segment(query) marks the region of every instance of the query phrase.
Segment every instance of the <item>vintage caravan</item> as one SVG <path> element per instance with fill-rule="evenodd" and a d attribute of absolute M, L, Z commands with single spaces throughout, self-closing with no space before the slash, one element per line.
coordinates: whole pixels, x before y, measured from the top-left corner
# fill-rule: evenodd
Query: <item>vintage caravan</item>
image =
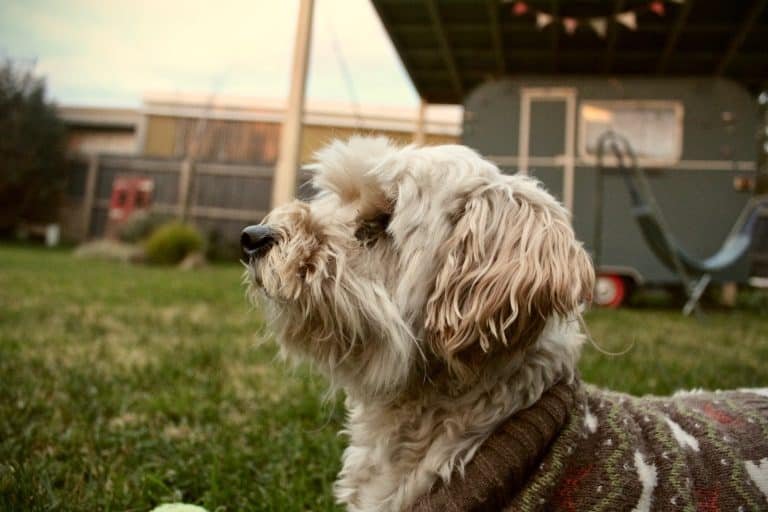
<path fill-rule="evenodd" d="M 755 166 L 755 134 L 758 124 L 754 99 L 741 86 L 723 79 L 640 78 L 604 79 L 570 77 L 556 80 L 534 77 L 522 77 L 485 83 L 473 91 L 465 100 L 464 142 L 482 152 L 506 170 L 530 174 L 537 178 L 571 210 L 575 229 L 588 248 L 594 249 L 598 229 L 602 239 L 600 254 L 593 253 L 603 275 L 618 277 L 609 281 L 615 296 L 605 299 L 610 302 L 620 301 L 627 291 L 619 289 L 627 284 L 679 282 L 679 277 L 653 254 L 632 216 L 628 191 L 620 171 L 598 173 L 596 157 L 598 137 L 610 128 L 628 136 L 673 237 L 692 254 L 705 257 L 718 251 L 753 193 Z M 714 280 L 746 282 L 750 271 L 749 252 L 742 258 L 712 276 Z M 604 193 L 601 219 L 595 219 L 595 191 L 601 178 Z"/>
<path fill-rule="evenodd" d="M 711 0 L 652 2 L 576 0 L 571 2 L 483 2 L 449 0 L 412 3 L 395 0 L 374 0 L 375 7 L 423 101 L 464 105 L 463 142 L 495 161 L 505 171 L 534 175 L 571 210 L 576 231 L 599 263 L 601 303 L 618 306 L 633 285 L 681 283 L 681 275 L 654 252 L 635 217 L 623 172 L 610 157 L 598 172 L 599 138 L 608 131 L 619 132 L 631 144 L 653 200 L 664 220 L 665 238 L 694 260 L 718 253 L 759 187 L 758 172 L 768 170 L 756 163 L 767 135 L 756 97 L 768 79 L 768 13 L 765 2 L 724 3 Z M 748 226 L 750 245 L 706 276 L 716 282 L 760 282 L 765 272 L 767 211 L 754 207 Z"/>

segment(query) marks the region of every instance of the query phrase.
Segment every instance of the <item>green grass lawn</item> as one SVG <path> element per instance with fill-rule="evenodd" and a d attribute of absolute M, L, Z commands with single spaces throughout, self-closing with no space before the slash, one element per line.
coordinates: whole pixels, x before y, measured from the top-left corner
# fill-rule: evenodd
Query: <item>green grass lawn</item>
<path fill-rule="evenodd" d="M 265 336 L 259 314 L 245 302 L 238 266 L 215 266 L 192 272 L 77 260 L 66 252 L 14 247 L 0 248 L 0 510 L 147 510 L 167 500 L 194 502 L 213 510 L 334 510 L 330 490 L 344 441 L 336 435 L 344 416 L 340 400 L 322 401 L 324 381 L 304 369 L 290 370 L 275 360 L 275 346 L 258 344 Z M 683 317 L 675 310 L 593 311 L 587 318 L 594 339 L 607 350 L 617 351 L 633 345 L 626 355 L 610 358 L 587 345 L 581 367 L 584 380 L 635 393 L 667 393 L 679 388 L 768 385 L 768 320 L 755 312 L 711 312 L 702 323 Z"/>

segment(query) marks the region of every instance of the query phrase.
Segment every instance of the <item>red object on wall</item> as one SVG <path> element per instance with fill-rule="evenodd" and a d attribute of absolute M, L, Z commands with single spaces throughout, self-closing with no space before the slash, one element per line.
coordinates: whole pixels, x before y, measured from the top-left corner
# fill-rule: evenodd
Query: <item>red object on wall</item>
<path fill-rule="evenodd" d="M 128 177 L 117 176 L 113 181 L 109 207 L 109 225 L 111 229 L 116 227 L 127 220 L 134 212 L 148 210 L 152 201 L 152 195 L 154 188 L 154 182 L 151 178 Z"/>

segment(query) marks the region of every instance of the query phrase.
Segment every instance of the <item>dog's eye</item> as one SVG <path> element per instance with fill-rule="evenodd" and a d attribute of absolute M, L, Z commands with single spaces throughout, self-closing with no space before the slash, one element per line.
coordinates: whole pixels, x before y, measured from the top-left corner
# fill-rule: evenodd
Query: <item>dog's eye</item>
<path fill-rule="evenodd" d="M 366 220 L 359 226 L 355 233 L 355 238 L 367 246 L 372 245 L 380 237 L 385 234 L 391 217 L 389 214 L 382 214 L 372 219 Z"/>

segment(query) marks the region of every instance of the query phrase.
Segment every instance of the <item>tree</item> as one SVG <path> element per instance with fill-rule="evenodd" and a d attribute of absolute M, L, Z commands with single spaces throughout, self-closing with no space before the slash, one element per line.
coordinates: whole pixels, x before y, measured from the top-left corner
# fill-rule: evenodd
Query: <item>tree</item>
<path fill-rule="evenodd" d="M 65 126 L 57 116 L 56 107 L 45 99 L 45 82 L 28 71 L 21 71 L 8 61 L 0 69 L 0 235 L 12 235 L 21 222 L 40 223 L 55 219 L 66 180 L 65 139 Z"/>

